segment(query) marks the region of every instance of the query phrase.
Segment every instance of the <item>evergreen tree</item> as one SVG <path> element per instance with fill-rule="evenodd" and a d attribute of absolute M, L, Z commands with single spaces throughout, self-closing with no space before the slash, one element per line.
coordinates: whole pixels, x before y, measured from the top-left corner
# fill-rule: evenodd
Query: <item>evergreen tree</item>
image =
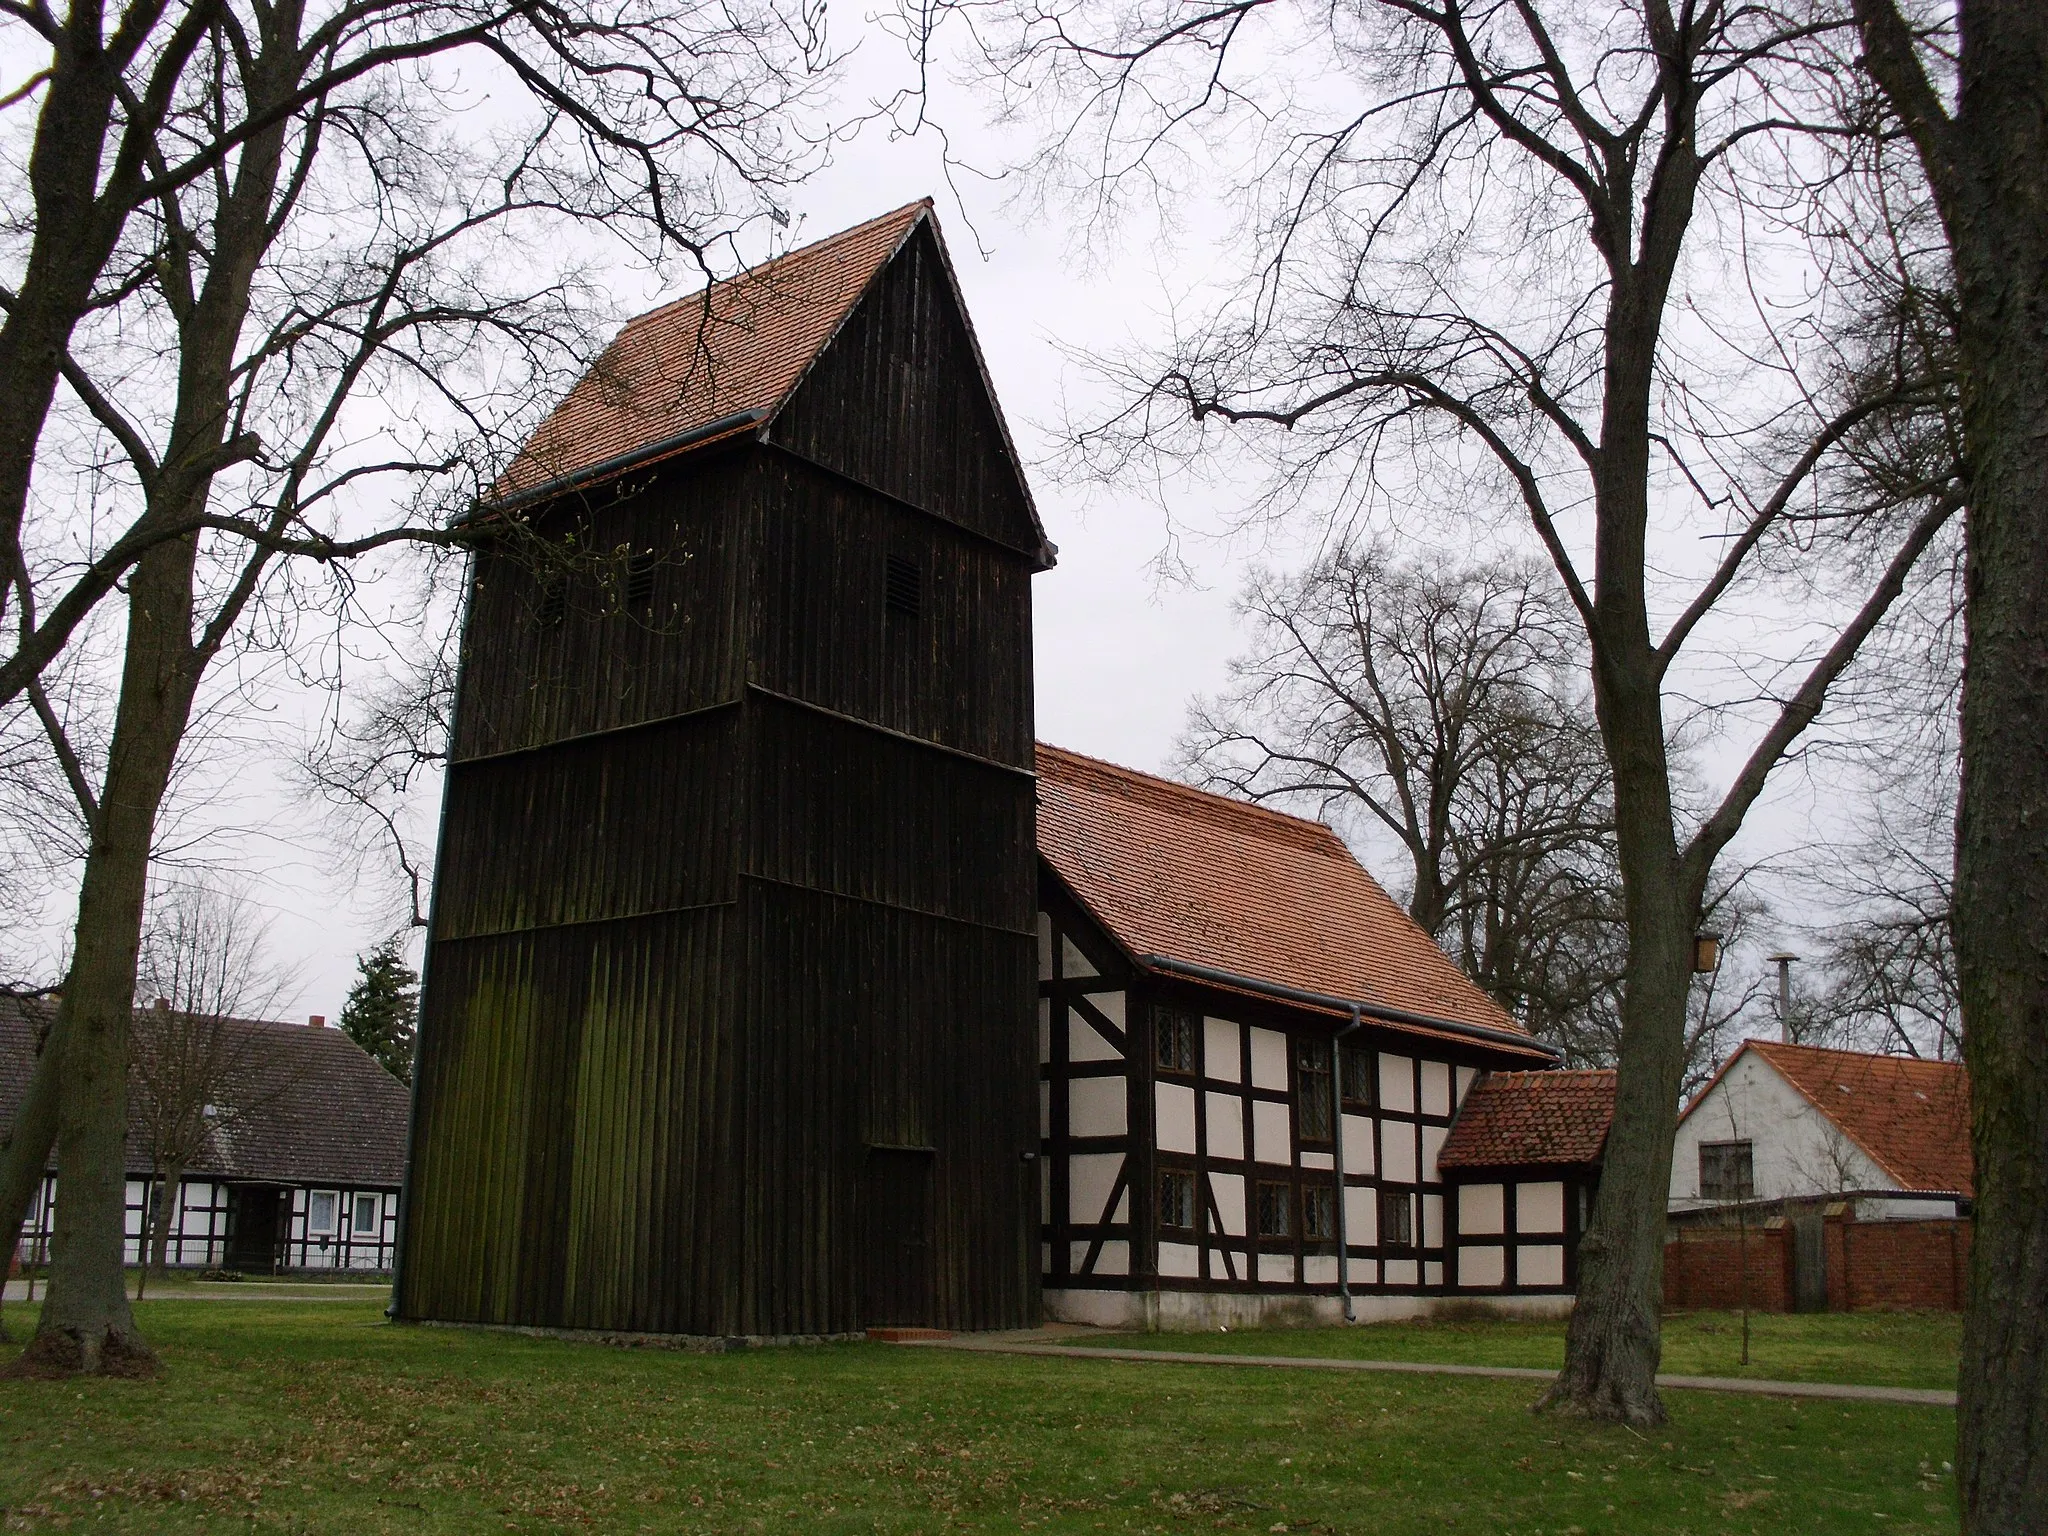
<path fill-rule="evenodd" d="M 418 975 L 407 965 L 401 940 L 392 938 L 358 959 L 358 976 L 340 1014 L 339 1027 L 399 1080 L 409 1084 L 412 1070 L 418 1001 Z"/>

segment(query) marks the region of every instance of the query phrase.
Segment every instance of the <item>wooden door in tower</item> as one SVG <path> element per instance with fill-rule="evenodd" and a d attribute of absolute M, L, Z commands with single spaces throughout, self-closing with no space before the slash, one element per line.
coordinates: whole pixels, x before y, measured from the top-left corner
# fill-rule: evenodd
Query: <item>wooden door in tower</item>
<path fill-rule="evenodd" d="M 921 1148 L 870 1148 L 863 1178 L 865 1270 L 865 1319 L 868 1326 L 928 1326 L 933 1317 L 933 1270 L 932 1213 L 933 1151 Z"/>

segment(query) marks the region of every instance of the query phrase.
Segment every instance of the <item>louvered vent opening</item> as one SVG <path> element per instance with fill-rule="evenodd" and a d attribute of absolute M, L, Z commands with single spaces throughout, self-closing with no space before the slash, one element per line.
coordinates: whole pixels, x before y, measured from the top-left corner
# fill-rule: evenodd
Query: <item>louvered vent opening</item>
<path fill-rule="evenodd" d="M 921 614 L 922 592 L 922 571 L 916 561 L 904 557 L 889 556 L 886 561 L 885 584 L 886 606 L 889 613 L 915 619 Z"/>
<path fill-rule="evenodd" d="M 546 578 L 542 581 L 535 608 L 535 620 L 541 627 L 550 627 L 560 624 L 566 615 L 567 599 L 567 577 L 557 574 Z"/>
<path fill-rule="evenodd" d="M 657 562 L 653 553 L 633 555 L 628 559 L 624 592 L 625 605 L 629 608 L 641 608 L 650 605 L 654 597 Z"/>

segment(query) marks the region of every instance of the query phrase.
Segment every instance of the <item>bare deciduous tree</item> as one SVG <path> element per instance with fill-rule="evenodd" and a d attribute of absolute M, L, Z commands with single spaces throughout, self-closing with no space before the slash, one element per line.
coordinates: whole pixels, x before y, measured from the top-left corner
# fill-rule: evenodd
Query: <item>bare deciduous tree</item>
<path fill-rule="evenodd" d="M 1589 1015 L 1617 978 L 1622 942 L 1606 767 L 1583 678 L 1583 639 L 1563 593 L 1546 570 L 1528 563 L 1405 563 L 1377 544 L 1342 548 L 1292 578 L 1255 575 L 1238 604 L 1253 629 L 1253 648 L 1232 663 L 1232 684 L 1222 696 L 1195 704 L 1182 745 L 1183 766 L 1201 783 L 1245 798 L 1306 804 L 1367 842 L 1390 839 L 1407 858 L 1407 910 L 1503 1007 L 1586 1066 L 1612 1059 L 1587 1051 Z"/>
<path fill-rule="evenodd" d="M 588 224 L 707 269 L 713 244 L 751 217 L 808 153 L 784 117 L 817 60 L 814 11 L 765 3 L 680 12 L 648 0 L 618 11 L 488 12 L 457 29 L 522 89 L 534 112 L 459 137 L 460 86 L 427 70 L 365 66 L 334 75 L 334 49 L 362 41 L 298 7 L 212 10 L 146 158 L 203 162 L 192 177 L 157 174 L 149 202 L 123 224 L 138 277 L 118 295 L 113 326 L 64 338 L 62 378 L 126 471 L 111 484 L 131 518 L 80 574 L 52 573 L 61 595 L 37 621 L 38 584 L 19 560 L 13 588 L 23 638 L 10 666 L 25 689 L 108 581 L 128 570 L 126 644 L 118 703 L 99 785 L 73 775 L 91 836 L 82 871 L 72 960 L 50 1045 L 39 1059 L 7 1157 L 7 1194 L 53 1121 L 62 1180 L 50 1288 L 35 1341 L 9 1369 L 28 1374 L 152 1369 L 120 1283 L 123 1099 L 143 899 L 158 812 L 209 666 L 232 645 L 291 653 L 318 602 L 282 560 L 303 555 L 325 566 L 402 541 L 463 542 L 441 514 L 476 498 L 538 404 L 581 368 L 589 307 L 568 233 Z M 341 520 L 385 496 L 374 531 L 347 536 Z M 328 618 L 348 614 L 352 587 L 342 572 L 327 593 Z M 400 30 L 446 18 L 430 10 Z"/>
<path fill-rule="evenodd" d="M 171 1228 L 186 1171 L 207 1151 L 210 1142 L 252 1121 L 285 1089 L 273 1029 L 264 1024 L 292 989 L 290 973 L 270 963 L 265 954 L 266 928 L 247 899 L 217 885 L 184 883 L 153 902 L 142 947 L 131 1075 L 137 1098 L 131 1118 L 145 1133 L 151 1171 L 145 1207 L 143 1274 L 166 1272 Z"/>
<path fill-rule="evenodd" d="M 1969 657 L 1962 698 L 1962 770 L 1953 912 L 1958 984 L 1972 1087 L 1977 1220 L 1960 1372 L 1958 1472 L 1968 1530 L 2003 1533 L 2048 1528 L 2048 1318 L 2035 1300 L 2048 1290 L 2048 923 L 2048 622 L 2048 308 L 2048 206 L 2039 193 L 2048 165 L 2048 9 L 2027 0 L 1967 0 L 1926 8 L 1883 0 L 1854 0 L 1868 66 L 1920 158 L 1952 252 L 1963 379 L 1962 420 L 1970 483 L 1966 617 Z"/>
<path fill-rule="evenodd" d="M 1080 470 L 1112 477 L 1200 462 L 1228 434 L 1271 469 L 1265 514 L 1389 504 L 1408 517 L 1511 499 L 1552 562 L 1589 639 L 1592 687 L 1610 770 L 1627 931 L 1617 1105 L 1559 1380 L 1545 1401 L 1555 1410 L 1654 1425 L 1664 1214 L 1696 931 L 1718 860 L 1961 501 L 1961 480 L 1940 436 L 1911 429 L 1954 388 L 1948 367 L 1892 301 L 1927 256 L 1890 242 L 1894 208 L 1923 198 L 1918 181 L 1877 139 L 1847 20 L 1817 10 L 1619 0 L 1600 6 L 1377 0 L 1336 8 L 1241 0 L 1189 12 L 1143 0 L 950 0 L 909 18 L 922 43 L 946 14 L 967 12 L 989 87 L 1014 117 L 1044 120 L 1043 177 L 1112 211 L 1132 194 L 1180 196 L 1187 166 L 1232 187 L 1242 282 L 1164 348 L 1110 366 L 1121 406 L 1075 436 Z M 1739 760 L 1696 816 L 1676 790 L 1668 711 L 1689 698 L 1748 734 Z M 1773 596 L 1793 612 L 1776 648 L 1730 613 Z M 1653 558 L 1653 541 L 1677 532 L 1713 541 L 1710 558 Z M 1926 449 L 1920 474 L 1872 473 L 1900 439 Z"/>

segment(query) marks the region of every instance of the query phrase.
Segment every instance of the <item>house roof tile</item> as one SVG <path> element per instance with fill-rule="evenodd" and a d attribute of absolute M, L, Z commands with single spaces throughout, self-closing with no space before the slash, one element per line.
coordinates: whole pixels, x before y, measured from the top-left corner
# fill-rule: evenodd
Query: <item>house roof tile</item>
<path fill-rule="evenodd" d="M 1616 1076 L 1612 1070 L 1490 1072 L 1471 1086 L 1438 1157 L 1439 1167 L 1488 1167 L 1548 1165 L 1587 1166 L 1601 1161 L 1613 1114 Z"/>
<path fill-rule="evenodd" d="M 1257 981 L 1485 1028 L 1523 1033 L 1505 1011 L 1468 979 L 1367 873 L 1329 827 L 1042 744 L 1038 745 L 1038 848 L 1057 874 L 1129 953 L 1207 966 Z"/>
<path fill-rule="evenodd" d="M 1752 1040 L 1740 1049 L 1760 1055 L 1904 1189 L 1974 1194 L 1974 1166 L 1970 1143 L 1969 1081 L 1962 1064 Z M 1706 1096 L 1700 1094 L 1687 1113 Z"/>
<path fill-rule="evenodd" d="M 629 321 L 586 374 L 533 434 L 493 489 L 495 499 L 510 498 L 751 410 L 765 420 L 780 407 L 846 319 L 873 279 L 932 209 L 928 198 L 784 255 Z M 753 430 L 751 421 L 731 430 Z"/>
<path fill-rule="evenodd" d="M 250 1020 L 226 1020 L 236 1042 L 225 1054 L 255 1083 L 247 1112 L 209 1131 L 204 1150 L 187 1171 L 195 1175 L 267 1182 L 397 1187 L 403 1179 L 409 1091 L 339 1029 Z M 52 1010 L 47 1003 L 0 1001 L 0 1124 L 12 1124 Z M 150 1170 L 150 1140 L 135 1072 L 130 1073 L 127 1160 L 131 1174 Z"/>

